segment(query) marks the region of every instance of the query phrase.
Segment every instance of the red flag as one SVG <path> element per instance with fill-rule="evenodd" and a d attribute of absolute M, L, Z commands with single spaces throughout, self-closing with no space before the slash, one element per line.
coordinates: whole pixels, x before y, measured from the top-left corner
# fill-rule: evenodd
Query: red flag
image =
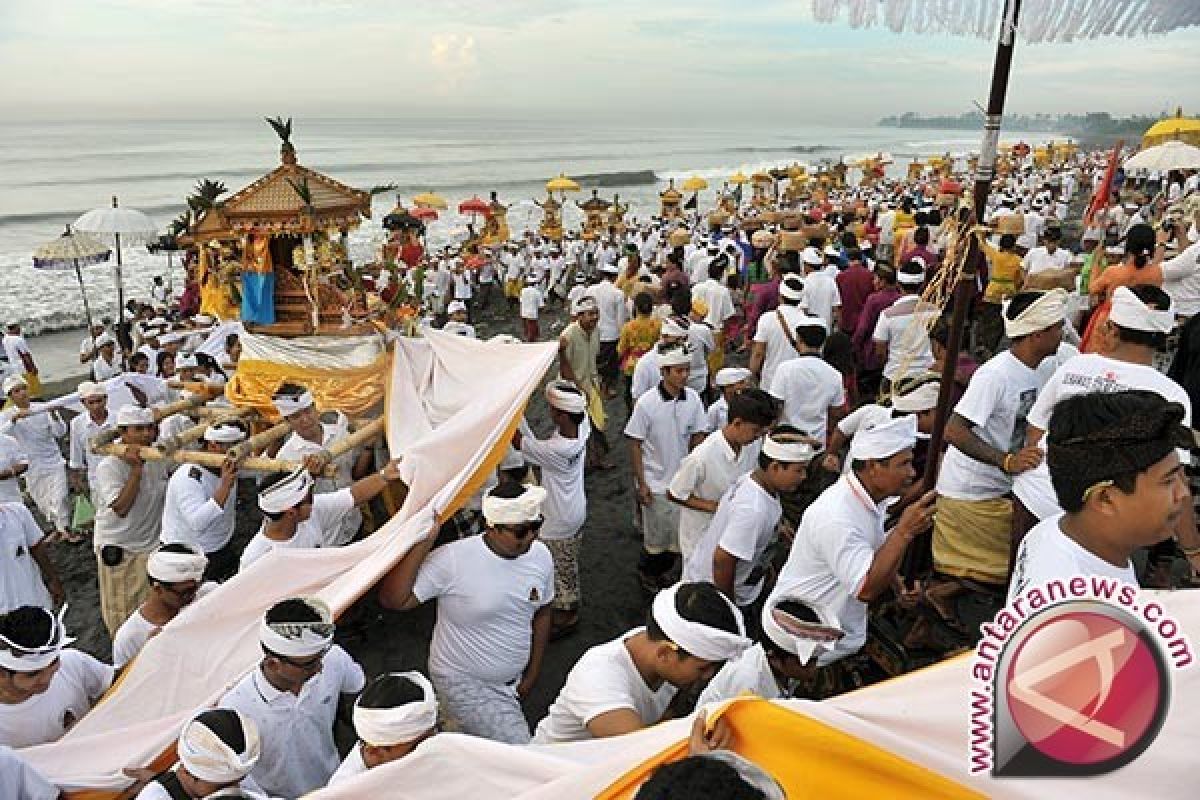
<path fill-rule="evenodd" d="M 1084 225 L 1090 227 L 1096 214 L 1107 208 L 1111 194 L 1112 185 L 1123 143 L 1123 140 L 1118 140 L 1111 154 L 1104 178 L 1096 190 L 1083 217 Z"/>

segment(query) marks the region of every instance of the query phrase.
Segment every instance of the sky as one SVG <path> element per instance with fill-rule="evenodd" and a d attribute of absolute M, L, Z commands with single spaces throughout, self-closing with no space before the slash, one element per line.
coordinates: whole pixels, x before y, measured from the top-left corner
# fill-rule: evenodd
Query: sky
<path fill-rule="evenodd" d="M 695 123 L 725 114 L 732 125 L 748 114 L 765 122 L 866 125 L 892 113 L 959 114 L 985 101 L 995 44 L 981 39 L 853 29 L 848 23 L 820 24 L 812 19 L 810 1 L 616 0 L 0 0 L 0 106 L 8 118 L 39 119 L 238 117 L 242 115 L 492 117 Z M 1180 106 L 1200 114 L 1200 27 L 1154 37 L 1017 47 L 1007 110 L 1017 113 L 1101 111 L 1154 114 Z"/>

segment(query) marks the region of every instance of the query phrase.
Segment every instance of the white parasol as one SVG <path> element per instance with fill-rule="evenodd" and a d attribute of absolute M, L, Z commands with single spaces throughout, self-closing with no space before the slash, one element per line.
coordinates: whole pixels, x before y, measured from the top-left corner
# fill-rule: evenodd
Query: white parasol
<path fill-rule="evenodd" d="M 1168 141 L 1168 142 L 1141 150 L 1126 161 L 1124 166 L 1127 171 L 1141 169 L 1160 172 L 1167 172 L 1173 170 L 1200 169 L 1200 148 L 1178 141 Z"/>
<path fill-rule="evenodd" d="M 89 304 L 82 276 L 81 267 L 106 262 L 109 258 L 112 251 L 108 245 L 86 234 L 73 232 L 68 225 L 66 231 L 56 239 L 38 248 L 33 257 L 33 266 L 39 269 L 58 270 L 73 269 L 78 279 L 90 336 L 93 326 Z"/>

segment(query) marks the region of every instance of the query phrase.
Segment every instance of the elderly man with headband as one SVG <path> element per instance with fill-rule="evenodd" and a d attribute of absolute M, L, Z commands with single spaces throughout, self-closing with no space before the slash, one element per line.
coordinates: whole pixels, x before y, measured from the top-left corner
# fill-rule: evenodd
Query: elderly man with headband
<path fill-rule="evenodd" d="M 810 605 L 837 609 L 843 637 L 818 655 L 817 665 L 827 667 L 858 653 L 866 641 L 868 604 L 892 586 L 900 562 L 911 541 L 931 525 L 935 495 L 931 490 L 906 508 L 893 528 L 885 528 L 892 499 L 901 496 L 916 480 L 912 462 L 918 422 L 914 416 L 905 416 L 857 432 L 848 451 L 851 469 L 816 499 L 804 513 L 789 554 L 768 604 L 785 593 L 806 598 Z M 841 679 L 839 667 L 826 683 L 837 685 Z"/>
<path fill-rule="evenodd" d="M 340 412 L 334 412 L 335 418 L 331 421 L 323 421 L 315 405 L 313 395 L 307 389 L 293 384 L 285 384 L 274 394 L 273 403 L 280 416 L 292 426 L 293 432 L 284 441 L 275 455 L 279 459 L 305 463 L 315 479 L 316 490 L 320 493 L 332 492 L 350 487 L 354 482 L 370 475 L 375 464 L 373 447 L 368 446 L 345 453 L 333 461 L 336 473 L 331 479 L 322 475 L 329 462 L 328 450 L 333 444 L 349 435 L 349 420 Z M 345 514 L 339 523 L 340 533 L 334 538 L 334 544 L 345 544 L 353 539 L 362 525 L 362 515 L 357 506 Z"/>
<path fill-rule="evenodd" d="M 112 643 L 112 661 L 115 668 L 122 668 L 138 654 L 147 641 L 196 599 L 215 588 L 216 583 L 203 583 L 209 560 L 196 546 L 183 543 L 172 543 L 161 547 L 150 556 L 147 567 L 150 591 L 143 602 L 117 631 Z"/>
<path fill-rule="evenodd" d="M 710 583 L 681 583 L 660 592 L 653 601 L 645 627 L 635 629 L 614 640 L 587 650 L 573 667 L 559 695 L 537 728 L 533 743 L 542 744 L 617 736 L 653 725 L 662 720 L 676 692 L 712 678 L 725 662 L 735 659 L 751 646 L 740 611 Z"/>
<path fill-rule="evenodd" d="M 409 611 L 430 600 L 437 599 L 437 615 L 429 656 L 429 674 L 447 713 L 462 732 L 512 744 L 527 744 L 531 735 L 520 703 L 537 683 L 552 624 L 551 608 L 555 597 L 554 563 L 549 549 L 536 538 L 544 523 L 543 510 L 547 489 L 504 481 L 483 497 L 482 510 L 487 528 L 483 534 L 445 544 L 430 552 L 437 537 L 431 534 L 415 545 L 379 586 L 379 600 L 384 607 Z"/>
<path fill-rule="evenodd" d="M 283 600 L 266 611 L 258 629 L 263 656 L 261 663 L 223 696 L 217 706 L 235 710 L 254 721 L 262 737 L 262 755 L 249 775 L 266 794 L 294 799 L 325 785 L 341 763 L 333 737 L 333 727 L 340 703 L 361 691 L 366 681 L 362 668 L 339 646 L 334 644 L 335 624 L 329 607 L 317 597 L 300 597 Z"/>
<path fill-rule="evenodd" d="M 56 741 L 73 725 L 86 714 L 112 683 L 114 670 L 82 651 L 66 647 L 75 640 L 67 634 L 64 623 L 67 610 L 65 606 L 56 615 L 44 608 L 23 606 L 0 616 L 0 744 L 17 749 Z"/>
<path fill-rule="evenodd" d="M 168 482 L 163 513 L 161 540 L 166 544 L 183 543 L 200 549 L 208 558 L 207 579 L 224 580 L 236 572 L 237 556 L 232 544 L 237 515 L 237 485 L 239 474 L 239 463 L 229 454 L 229 450 L 247 438 L 246 430 L 241 422 L 234 420 L 210 425 L 203 435 L 204 451 L 225 457 L 219 468 L 194 464 L 175 470 Z"/>
<path fill-rule="evenodd" d="M 332 786 L 383 764 L 398 760 L 415 750 L 419 744 L 437 733 L 438 703 L 432 684 L 418 671 L 386 673 L 375 678 L 357 699 L 353 712 L 353 724 L 359 741 L 347 756 L 329 782 Z"/>
<path fill-rule="evenodd" d="M 216 708 L 197 712 L 184 723 L 177 741 L 178 765 L 154 777 L 137 796 L 137 800 L 197 800 L 214 796 L 217 792 L 238 788 L 254 791 L 259 787 L 247 777 L 258 762 L 262 749 L 258 728 L 252 719 L 234 709 Z"/>

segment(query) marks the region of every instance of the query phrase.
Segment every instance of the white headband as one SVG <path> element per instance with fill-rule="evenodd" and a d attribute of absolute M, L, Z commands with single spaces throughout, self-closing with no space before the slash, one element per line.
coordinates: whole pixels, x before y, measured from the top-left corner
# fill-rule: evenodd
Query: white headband
<path fill-rule="evenodd" d="M 781 441 L 768 434 L 764 439 L 761 450 L 762 454 L 776 461 L 795 463 L 807 463 L 812 460 L 816 452 L 811 444 L 807 441 L 800 440 L 796 441 Z"/>
<path fill-rule="evenodd" d="M 827 644 L 837 641 L 844 634 L 841 624 L 830 608 L 824 605 L 813 604 L 804 599 L 784 595 L 773 597 L 762 610 L 761 619 L 763 632 L 780 647 L 797 656 L 802 663 L 807 664 L 818 650 L 827 649 Z M 820 620 L 820 624 L 798 619 L 775 608 L 779 603 L 790 600 L 802 602 L 812 610 Z"/>
<path fill-rule="evenodd" d="M 571 313 L 577 315 L 586 311 L 597 310 L 597 305 L 595 299 L 587 294 L 576 299 L 572 305 Z"/>
<path fill-rule="evenodd" d="M 15 672 L 36 672 L 49 666 L 57 660 L 62 649 L 76 640 L 72 637 L 67 636 L 65 626 L 66 606 L 65 604 L 56 617 L 49 610 L 38 608 L 51 620 L 51 628 L 48 640 L 44 645 L 29 647 L 15 643 L 0 633 L 0 667 Z"/>
<path fill-rule="evenodd" d="M 780 283 L 779 290 L 780 296 L 787 299 L 798 301 L 803 299 L 804 295 L 804 286 L 802 281 L 790 276 Z"/>
<path fill-rule="evenodd" d="M 195 369 L 200 367 L 197 357 L 193 354 L 182 354 L 177 357 L 175 365 L 177 370 L 190 369 Z"/>
<path fill-rule="evenodd" d="M 287 657 L 306 657 L 324 653 L 332 644 L 335 631 L 332 613 L 324 602 L 314 597 L 303 597 L 304 603 L 321 615 L 321 622 L 301 622 L 267 623 L 265 615 L 260 623 L 259 637 L 262 645 L 268 650 L 275 654 Z"/>
<path fill-rule="evenodd" d="M 899 452 L 915 445 L 917 434 L 917 421 L 916 416 L 910 415 L 882 422 L 870 428 L 858 432 L 852 438 L 849 450 L 850 460 L 873 460 L 889 458 Z"/>
<path fill-rule="evenodd" d="M 690 366 L 692 353 L 690 348 L 685 345 L 670 347 L 665 350 L 660 349 L 658 355 L 658 363 L 660 368 L 664 368 L 676 366 Z"/>
<path fill-rule="evenodd" d="M 672 316 L 662 322 L 659 336 L 682 337 L 687 336 L 687 329 L 682 326 Z"/>
<path fill-rule="evenodd" d="M 118 427 L 155 424 L 156 421 L 152 409 L 142 407 L 133 405 L 125 405 L 119 409 L 117 416 L 116 423 Z"/>
<path fill-rule="evenodd" d="M 312 487 L 314 482 L 312 477 L 306 468 L 300 466 L 281 482 L 272 486 L 260 494 L 258 504 L 262 511 L 274 514 L 281 513 L 296 506 L 306 499 Z"/>
<path fill-rule="evenodd" d="M 924 282 L 925 278 L 925 273 L 923 269 L 920 273 L 909 273 L 898 269 L 896 275 L 896 279 L 898 283 L 909 285 L 918 285 Z"/>
<path fill-rule="evenodd" d="M 738 630 L 736 634 L 685 619 L 678 613 L 675 599 L 683 582 L 658 592 L 652 604 L 652 614 L 655 621 L 669 639 L 689 654 L 704 661 L 721 662 L 734 659 L 751 646 L 752 642 L 746 636 L 741 612 L 722 593 L 721 598 L 729 608 L 737 622 Z"/>
<path fill-rule="evenodd" d="M 165 583 L 178 583 L 188 581 L 201 581 L 209 560 L 204 554 L 187 545 L 193 552 L 183 553 L 164 551 L 161 547 L 150 555 L 147 564 L 147 572 L 150 578 Z"/>
<path fill-rule="evenodd" d="M 249 773 L 257 763 L 261 752 L 261 741 L 257 726 L 252 719 L 236 709 L 222 709 L 217 710 L 237 715 L 245 742 L 245 751 L 241 753 L 236 752 L 199 718 L 209 711 L 198 712 L 185 723 L 178 738 L 177 751 L 181 764 L 192 775 L 200 780 L 220 784 L 225 784 L 239 781 Z"/>
<path fill-rule="evenodd" d="M 488 525 L 517 525 L 540 519 L 542 506 L 547 494 L 545 489 L 538 486 L 525 486 L 523 494 L 514 498 L 499 498 L 490 493 L 482 499 L 482 513 Z"/>
<path fill-rule="evenodd" d="M 361 694 L 353 709 L 353 724 L 358 737 L 369 746 L 386 746 L 410 743 L 432 729 L 437 725 L 438 705 L 433 686 L 427 678 L 418 671 L 391 673 L 391 675 L 408 679 L 420 687 L 423 693 L 423 699 L 388 708 L 365 708 L 360 705 Z"/>
<path fill-rule="evenodd" d="M 1005 302 L 1003 308 L 1004 327 L 1006 336 L 1011 339 L 1035 333 L 1051 327 L 1064 319 L 1068 300 L 1067 292 L 1061 288 L 1040 293 L 1039 297 L 1014 319 L 1009 319 L 1008 310 L 1012 299 Z"/>
<path fill-rule="evenodd" d="M 747 380 L 752 376 L 752 372 L 746 368 L 730 367 L 719 369 L 713 381 L 717 387 L 728 387 Z"/>
<path fill-rule="evenodd" d="M 298 395 L 292 395 L 284 394 L 273 397 L 272 402 L 275 407 L 282 416 L 287 417 L 311 407 L 314 403 L 314 399 L 310 391 L 305 390 L 304 392 Z"/>
<path fill-rule="evenodd" d="M 896 393 L 893 387 L 892 405 L 895 410 L 908 413 L 920 412 L 932 409 L 936 406 L 941 385 L 936 381 L 929 381 L 904 394 Z"/>
<path fill-rule="evenodd" d="M 570 413 L 585 413 L 587 405 L 587 401 L 583 394 L 571 382 L 563 380 L 556 380 L 547 385 L 545 389 L 545 396 L 548 402 L 553 408 Z"/>
<path fill-rule="evenodd" d="M 203 436 L 204 441 L 226 444 L 233 444 L 243 441 L 246 437 L 244 430 L 239 426 L 233 423 L 226 422 L 208 427 Z"/>
<path fill-rule="evenodd" d="M 84 381 L 79 384 L 77 391 L 81 399 L 90 399 L 98 397 L 107 397 L 107 390 L 105 385 L 96 383 L 89 381 Z"/>
<path fill-rule="evenodd" d="M 1175 328 L 1175 314 L 1173 308 L 1169 306 L 1167 310 L 1160 311 L 1152 308 L 1144 303 L 1127 287 L 1121 286 L 1113 292 L 1109 321 L 1124 328 L 1153 333 L 1169 333 Z"/>

